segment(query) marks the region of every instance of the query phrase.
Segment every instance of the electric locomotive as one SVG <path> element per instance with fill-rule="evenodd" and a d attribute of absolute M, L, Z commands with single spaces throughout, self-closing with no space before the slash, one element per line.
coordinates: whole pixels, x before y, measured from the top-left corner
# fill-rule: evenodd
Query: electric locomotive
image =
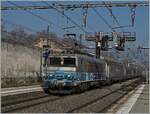
<path fill-rule="evenodd" d="M 43 76 L 45 77 L 43 81 L 43 88 L 45 92 L 64 92 L 69 93 L 67 92 L 82 91 L 87 90 L 89 87 L 98 85 L 99 81 L 102 80 L 106 80 L 107 77 L 105 75 L 105 63 L 104 61 L 100 61 L 92 57 L 84 56 L 86 55 L 70 54 L 61 55 L 49 55 L 48 59 L 47 60 L 47 65 L 43 67 Z"/>

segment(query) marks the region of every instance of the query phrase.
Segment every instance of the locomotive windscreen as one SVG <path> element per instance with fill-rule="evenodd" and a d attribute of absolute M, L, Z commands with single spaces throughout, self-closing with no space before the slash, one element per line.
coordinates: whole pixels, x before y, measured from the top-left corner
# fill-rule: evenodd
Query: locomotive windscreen
<path fill-rule="evenodd" d="M 61 65 L 61 58 L 55 57 L 51 57 L 50 60 L 50 65 Z"/>
<path fill-rule="evenodd" d="M 64 66 L 75 66 L 75 58 L 64 58 Z"/>
<path fill-rule="evenodd" d="M 71 67 L 74 66 L 72 67 L 76 66 L 76 59 L 74 58 L 69 58 L 65 57 L 62 59 L 59 57 L 50 57 L 48 61 L 48 65 L 52 66 L 56 66 L 67 67 Z"/>

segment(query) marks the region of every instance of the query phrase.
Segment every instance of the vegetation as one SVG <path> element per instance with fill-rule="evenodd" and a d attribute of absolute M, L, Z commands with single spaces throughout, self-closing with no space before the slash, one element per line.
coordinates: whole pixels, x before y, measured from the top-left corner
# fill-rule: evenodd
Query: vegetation
<path fill-rule="evenodd" d="M 26 46 L 33 47 L 33 45 L 36 39 L 37 40 L 39 38 L 45 37 L 44 38 L 49 36 L 50 37 L 57 39 L 58 38 L 56 34 L 52 32 L 47 33 L 45 30 L 44 30 L 40 32 L 35 33 L 35 34 L 27 32 L 21 27 L 17 27 L 11 30 L 10 31 L 6 30 L 5 25 L 6 24 L 2 23 L 1 28 L 1 40 L 12 44 L 20 44 Z"/>

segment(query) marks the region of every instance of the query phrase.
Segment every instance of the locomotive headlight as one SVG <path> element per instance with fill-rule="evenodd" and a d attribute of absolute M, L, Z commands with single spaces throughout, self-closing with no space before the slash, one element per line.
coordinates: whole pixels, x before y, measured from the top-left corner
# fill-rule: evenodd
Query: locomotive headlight
<path fill-rule="evenodd" d="M 70 75 L 67 75 L 67 77 L 70 77 Z"/>
<path fill-rule="evenodd" d="M 73 86 L 77 86 L 77 83 L 73 83 Z"/>
<path fill-rule="evenodd" d="M 51 74 L 48 76 L 52 77 L 54 75 Z"/>
<path fill-rule="evenodd" d="M 64 86 L 67 84 L 64 82 L 63 85 Z"/>
<path fill-rule="evenodd" d="M 118 44 L 117 43 L 113 44 L 116 46 L 114 47 L 118 47 Z"/>

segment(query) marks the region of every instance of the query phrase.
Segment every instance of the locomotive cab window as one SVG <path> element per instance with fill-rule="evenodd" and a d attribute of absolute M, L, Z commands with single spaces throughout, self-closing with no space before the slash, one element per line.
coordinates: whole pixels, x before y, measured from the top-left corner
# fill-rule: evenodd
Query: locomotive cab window
<path fill-rule="evenodd" d="M 61 65 L 61 58 L 55 57 L 50 57 L 49 64 L 50 65 Z"/>
<path fill-rule="evenodd" d="M 75 66 L 76 63 L 75 58 L 64 58 L 64 66 Z"/>

